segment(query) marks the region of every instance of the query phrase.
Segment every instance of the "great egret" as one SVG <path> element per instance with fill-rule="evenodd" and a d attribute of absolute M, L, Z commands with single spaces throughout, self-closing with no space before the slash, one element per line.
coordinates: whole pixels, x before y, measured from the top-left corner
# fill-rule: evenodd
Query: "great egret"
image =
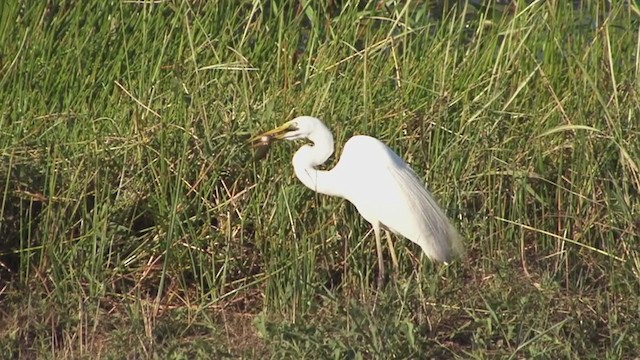
<path fill-rule="evenodd" d="M 354 205 L 364 219 L 371 223 L 375 234 L 379 271 L 379 285 L 385 278 L 385 270 L 383 264 L 380 227 L 401 235 L 418 244 L 429 258 L 446 263 L 462 252 L 462 242 L 456 230 L 412 169 L 393 151 L 378 139 L 368 136 L 360 135 L 350 138 L 346 143 L 339 161 L 333 169 L 326 171 L 315 169 L 324 162 L 334 153 L 334 140 L 330 131 L 318 118 L 307 116 L 300 116 L 274 129 L 254 137 L 250 141 L 269 145 L 272 139 L 296 140 L 307 139 L 314 143 L 301 146 L 292 158 L 295 175 L 307 187 L 316 192 L 346 199 Z M 388 231 L 387 238 L 394 264 L 397 268 L 397 261 Z"/>

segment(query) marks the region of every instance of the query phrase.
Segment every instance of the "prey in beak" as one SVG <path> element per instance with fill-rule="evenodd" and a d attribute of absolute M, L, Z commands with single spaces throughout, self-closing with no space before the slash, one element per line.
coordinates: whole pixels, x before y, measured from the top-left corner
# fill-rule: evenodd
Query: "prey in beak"
<path fill-rule="evenodd" d="M 266 157 L 271 145 L 274 140 L 280 140 L 285 139 L 288 132 L 297 130 L 297 128 L 290 123 L 292 122 L 288 122 L 278 127 L 253 137 L 248 140 L 251 146 L 255 149 L 254 160 L 261 160 Z"/>
<path fill-rule="evenodd" d="M 269 142 L 274 139 L 277 140 L 281 140 L 285 138 L 287 133 L 298 129 L 290 122 L 288 122 L 278 127 L 263 133 L 255 136 L 250 139 L 249 138 L 249 142 L 253 144 L 261 144 L 267 142 Z"/>

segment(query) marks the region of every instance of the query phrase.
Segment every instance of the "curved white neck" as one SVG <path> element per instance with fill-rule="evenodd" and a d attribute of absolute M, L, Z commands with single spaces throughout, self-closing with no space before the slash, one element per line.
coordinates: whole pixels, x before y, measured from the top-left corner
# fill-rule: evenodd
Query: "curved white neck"
<path fill-rule="evenodd" d="M 337 180 L 334 170 L 325 171 L 314 168 L 324 163 L 334 152 L 334 146 L 332 134 L 329 131 L 316 134 L 309 138 L 315 145 L 303 145 L 295 154 L 292 161 L 295 174 L 300 181 L 311 190 L 327 195 L 343 197 L 340 188 L 341 182 Z"/>

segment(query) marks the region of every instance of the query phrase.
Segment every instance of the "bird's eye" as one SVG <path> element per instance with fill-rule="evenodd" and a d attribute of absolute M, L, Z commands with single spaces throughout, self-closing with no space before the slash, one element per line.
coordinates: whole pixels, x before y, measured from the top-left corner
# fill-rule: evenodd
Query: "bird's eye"
<path fill-rule="evenodd" d="M 296 123 L 292 123 L 288 125 L 287 130 L 288 131 L 297 131 L 299 129 Z"/>

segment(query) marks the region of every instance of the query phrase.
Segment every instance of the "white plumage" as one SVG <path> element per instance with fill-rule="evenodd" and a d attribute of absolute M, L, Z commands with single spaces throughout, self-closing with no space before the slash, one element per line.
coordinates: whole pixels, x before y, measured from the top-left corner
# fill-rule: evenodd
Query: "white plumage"
<path fill-rule="evenodd" d="M 334 168 L 326 171 L 315 169 L 330 157 L 334 150 L 333 136 L 326 126 L 317 118 L 305 116 L 294 119 L 275 129 L 253 138 L 258 139 L 266 135 L 288 140 L 309 139 L 314 145 L 303 145 L 295 154 L 292 161 L 296 175 L 303 184 L 316 192 L 344 198 L 351 202 L 368 222 L 372 224 L 376 238 L 380 276 L 384 278 L 384 265 L 382 261 L 380 233 L 381 226 L 418 244 L 429 258 L 443 262 L 448 262 L 455 256 L 462 252 L 462 242 L 457 232 L 414 171 L 394 152 L 382 142 L 372 137 L 360 135 L 350 138 L 344 146 L 341 157 Z"/>

